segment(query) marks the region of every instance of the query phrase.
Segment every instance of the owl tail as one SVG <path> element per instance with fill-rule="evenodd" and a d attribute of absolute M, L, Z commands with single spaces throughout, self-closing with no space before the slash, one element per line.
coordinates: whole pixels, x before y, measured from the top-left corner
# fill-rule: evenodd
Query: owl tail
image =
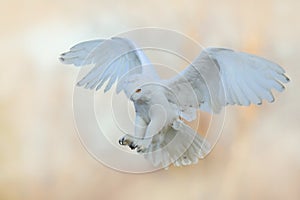
<path fill-rule="evenodd" d="M 144 153 L 144 157 L 151 162 L 155 167 L 160 165 L 165 168 L 168 168 L 169 165 L 173 163 L 176 166 L 184 166 L 197 163 L 199 159 L 203 159 L 210 151 L 210 144 L 196 132 L 183 122 L 177 119 L 172 126 L 162 131 L 158 134 L 153 137 L 150 145 Z"/>

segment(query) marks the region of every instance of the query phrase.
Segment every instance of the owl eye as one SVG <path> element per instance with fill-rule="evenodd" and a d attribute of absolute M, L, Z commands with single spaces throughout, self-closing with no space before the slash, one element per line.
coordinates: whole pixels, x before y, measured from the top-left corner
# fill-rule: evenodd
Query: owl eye
<path fill-rule="evenodd" d="M 140 93 L 141 91 L 140 87 L 139 89 L 136 90 L 136 93 Z"/>

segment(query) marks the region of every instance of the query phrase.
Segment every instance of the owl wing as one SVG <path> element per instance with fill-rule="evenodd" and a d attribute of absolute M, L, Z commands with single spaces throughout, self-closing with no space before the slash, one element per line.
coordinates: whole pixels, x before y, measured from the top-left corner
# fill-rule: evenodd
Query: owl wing
<path fill-rule="evenodd" d="M 168 93 L 170 101 L 178 101 L 183 113 L 188 115 L 192 119 L 196 109 L 217 113 L 226 105 L 234 105 L 234 104 L 247 106 L 251 104 L 261 104 L 264 98 L 269 102 L 273 102 L 274 98 L 271 90 L 284 91 L 284 83 L 290 82 L 285 73 L 284 69 L 277 64 L 260 57 L 246 53 L 220 48 L 209 48 L 202 51 L 200 55 L 184 70 L 176 76 L 166 81 L 166 84 L 173 93 L 177 94 L 176 100 Z"/>
<path fill-rule="evenodd" d="M 84 86 L 85 88 L 98 90 L 107 82 L 104 92 L 109 90 L 116 81 L 117 83 L 117 93 L 123 90 L 126 90 L 126 82 L 136 80 L 132 79 L 133 75 L 140 75 L 142 74 L 154 79 L 159 78 L 155 70 L 146 56 L 141 49 L 138 49 L 136 45 L 131 40 L 118 37 L 114 37 L 110 39 L 95 40 L 83 42 L 72 47 L 68 52 L 61 54 L 60 61 L 65 64 L 73 64 L 76 66 L 83 66 L 92 64 L 93 68 L 76 84 L 79 86 Z"/>

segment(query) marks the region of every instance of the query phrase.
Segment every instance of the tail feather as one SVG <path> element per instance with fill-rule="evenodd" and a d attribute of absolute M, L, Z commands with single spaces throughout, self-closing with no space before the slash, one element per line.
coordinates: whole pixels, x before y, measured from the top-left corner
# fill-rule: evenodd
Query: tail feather
<path fill-rule="evenodd" d="M 166 169 L 170 164 L 174 164 L 176 166 L 184 166 L 193 164 L 197 163 L 199 159 L 203 159 L 210 151 L 210 147 L 209 143 L 196 132 L 184 123 L 180 121 L 176 126 L 170 127 L 166 130 L 161 132 L 153 137 L 152 142 L 148 149 L 144 152 L 144 157 L 150 161 L 155 167 L 160 165 Z"/>

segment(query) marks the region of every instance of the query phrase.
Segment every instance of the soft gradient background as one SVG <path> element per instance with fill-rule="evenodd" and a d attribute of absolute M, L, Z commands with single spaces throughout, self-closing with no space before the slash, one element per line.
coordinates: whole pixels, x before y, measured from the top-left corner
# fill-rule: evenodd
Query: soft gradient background
<path fill-rule="evenodd" d="M 134 0 L 130 1 L 62 0 L 46 0 L 6 1 L 2 0 L 0 10 L 0 50 L 1 54 L 0 97 L 0 200 L 67 199 L 73 200 L 90 199 L 147 199 L 203 199 L 222 200 L 257 199 L 300 199 L 300 106 L 299 78 L 300 26 L 300 0 L 247 0 L 243 1 L 235 0 L 218 1 L 214 0 L 164 1 L 154 0 L 150 2 Z M 74 83 L 78 70 L 72 67 L 64 66 L 58 62 L 58 55 L 77 42 L 90 39 L 106 37 L 125 31 L 144 26 L 152 26 L 171 29 L 184 33 L 206 46 L 224 46 L 261 55 L 277 62 L 285 68 L 292 81 L 283 94 L 276 93 L 277 100 L 272 104 L 265 104 L 259 107 L 240 108 L 234 107 L 227 109 L 227 116 L 223 133 L 218 144 L 210 156 L 196 165 L 183 168 L 172 168 L 154 173 L 138 175 L 124 174 L 105 167 L 91 157 L 82 146 L 77 136 L 72 113 L 72 93 Z"/>

